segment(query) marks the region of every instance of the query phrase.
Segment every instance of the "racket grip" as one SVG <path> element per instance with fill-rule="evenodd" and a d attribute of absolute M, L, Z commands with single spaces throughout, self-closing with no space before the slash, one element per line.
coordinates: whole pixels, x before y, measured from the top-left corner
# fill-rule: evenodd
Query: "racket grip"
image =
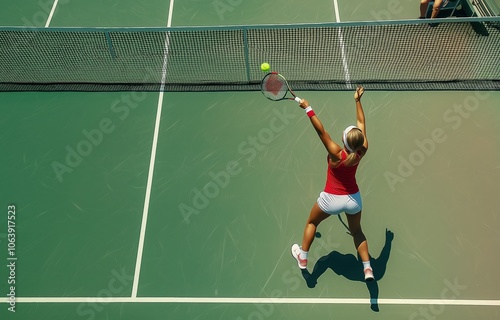
<path fill-rule="evenodd" d="M 299 103 L 301 103 L 302 99 L 298 97 L 295 97 L 294 100 Z"/>

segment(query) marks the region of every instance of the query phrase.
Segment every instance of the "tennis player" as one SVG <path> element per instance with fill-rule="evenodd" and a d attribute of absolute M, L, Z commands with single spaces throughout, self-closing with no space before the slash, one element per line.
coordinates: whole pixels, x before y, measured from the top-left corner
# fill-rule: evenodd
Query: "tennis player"
<path fill-rule="evenodd" d="M 325 130 L 319 118 L 315 114 L 307 100 L 301 100 L 300 107 L 306 110 L 312 124 L 328 153 L 327 159 L 328 165 L 326 185 L 310 212 L 305 228 L 301 248 L 297 243 L 292 246 L 292 255 L 297 261 L 299 268 L 306 269 L 308 252 L 315 236 L 317 226 L 325 219 L 333 215 L 345 213 L 347 218 L 350 232 L 354 240 L 355 245 L 363 264 L 365 280 L 369 281 L 374 279 L 373 272 L 371 267 L 367 241 L 360 224 L 362 207 L 362 202 L 355 175 L 359 163 L 366 153 L 368 148 L 368 143 L 366 132 L 365 118 L 361 102 L 361 98 L 364 92 L 364 87 L 358 86 L 354 94 L 356 109 L 357 121 L 356 126 L 350 126 L 345 129 L 342 137 L 343 147 L 332 140 L 330 136 Z"/>

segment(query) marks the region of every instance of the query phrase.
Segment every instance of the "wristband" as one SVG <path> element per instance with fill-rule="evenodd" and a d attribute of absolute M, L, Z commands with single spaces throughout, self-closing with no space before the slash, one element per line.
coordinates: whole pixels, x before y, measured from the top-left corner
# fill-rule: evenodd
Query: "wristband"
<path fill-rule="evenodd" d="M 305 108 L 305 111 L 308 117 L 310 118 L 314 116 L 315 114 L 315 113 L 311 106 L 307 106 L 309 107 Z"/>

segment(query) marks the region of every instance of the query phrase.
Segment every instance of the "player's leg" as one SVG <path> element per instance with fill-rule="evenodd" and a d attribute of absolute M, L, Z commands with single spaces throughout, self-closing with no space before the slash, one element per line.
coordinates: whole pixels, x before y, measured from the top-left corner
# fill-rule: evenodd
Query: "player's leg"
<path fill-rule="evenodd" d="M 317 227 L 322 221 L 330 216 L 330 215 L 323 212 L 319 207 L 317 203 L 315 203 L 312 208 L 304 230 L 303 240 L 300 248 L 298 244 L 293 244 L 291 249 L 292 255 L 296 260 L 300 269 L 307 269 L 307 260 L 308 252 L 312 243 L 314 239 Z"/>
<path fill-rule="evenodd" d="M 330 216 L 330 214 L 324 213 L 319 207 L 315 202 L 310 212 L 310 214 L 305 226 L 302 244 L 302 250 L 308 252 L 313 241 L 316 233 L 317 227 L 321 222 Z"/>
<path fill-rule="evenodd" d="M 363 263 L 363 267 L 365 275 L 365 280 L 369 281 L 374 279 L 372 269 L 370 263 L 370 258 L 368 248 L 368 244 L 365 236 L 362 230 L 361 225 L 361 210 L 357 214 L 346 214 L 348 222 L 350 232 L 353 238 L 354 244 Z"/>
<path fill-rule="evenodd" d="M 367 244 L 366 238 L 362 230 L 360 222 L 361 220 L 361 211 L 355 214 L 346 214 L 348 222 L 349 230 L 353 238 L 355 247 L 357 250 L 360 257 L 363 261 L 368 261 L 369 259 L 368 245 Z"/>

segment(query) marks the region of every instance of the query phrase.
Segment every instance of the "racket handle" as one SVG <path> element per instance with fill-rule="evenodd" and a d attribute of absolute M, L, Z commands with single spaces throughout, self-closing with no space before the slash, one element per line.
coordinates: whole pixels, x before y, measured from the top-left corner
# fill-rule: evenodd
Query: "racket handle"
<path fill-rule="evenodd" d="M 297 97 L 295 97 L 294 100 L 300 104 L 302 100 L 301 98 Z"/>

